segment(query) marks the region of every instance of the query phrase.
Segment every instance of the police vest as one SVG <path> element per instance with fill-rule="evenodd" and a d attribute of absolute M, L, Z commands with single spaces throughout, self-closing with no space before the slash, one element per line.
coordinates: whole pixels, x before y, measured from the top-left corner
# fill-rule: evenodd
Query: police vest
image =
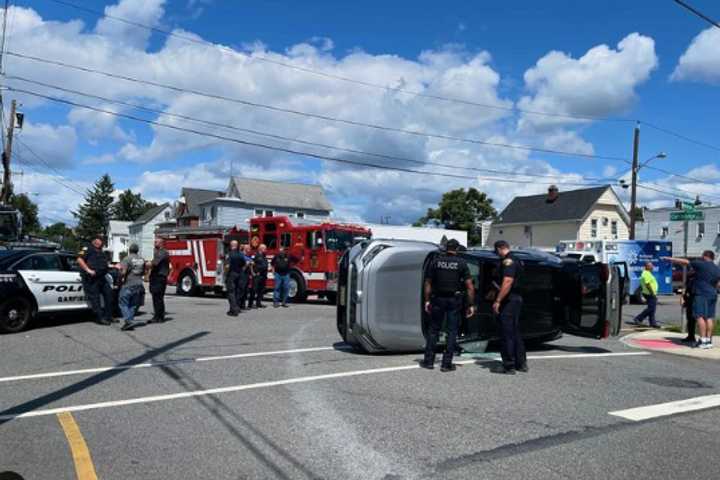
<path fill-rule="evenodd" d="M 465 261 L 457 256 L 441 255 L 435 259 L 432 269 L 432 279 L 433 291 L 439 295 L 452 295 L 459 291 L 463 288 L 462 283 L 464 280 L 464 273 L 467 268 Z"/>

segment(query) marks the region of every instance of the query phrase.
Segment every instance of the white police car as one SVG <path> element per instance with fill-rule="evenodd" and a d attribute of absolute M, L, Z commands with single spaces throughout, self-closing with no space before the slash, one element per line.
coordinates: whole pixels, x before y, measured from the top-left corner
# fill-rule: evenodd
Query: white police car
<path fill-rule="evenodd" d="M 14 250 L 0 250 L 0 333 L 14 333 L 24 330 L 37 314 L 86 310 L 90 308 L 86 299 L 79 267 L 76 262 L 76 255 L 64 252 L 27 249 L 18 249 Z"/>

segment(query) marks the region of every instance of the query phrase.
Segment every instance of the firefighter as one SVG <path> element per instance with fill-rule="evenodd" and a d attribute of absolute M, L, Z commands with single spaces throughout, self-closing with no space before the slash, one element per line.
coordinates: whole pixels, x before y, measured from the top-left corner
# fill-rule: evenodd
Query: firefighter
<path fill-rule="evenodd" d="M 110 325 L 112 321 L 112 288 L 106 277 L 109 270 L 108 260 L 102 250 L 103 244 L 103 237 L 97 236 L 90 244 L 82 249 L 77 259 L 78 264 L 82 271 L 83 282 L 89 304 L 96 317 L 97 323 L 104 325 Z"/>
<path fill-rule="evenodd" d="M 239 248 L 239 244 L 237 240 L 230 241 L 230 250 L 226 258 L 227 270 L 226 286 L 230 309 L 226 314 L 230 316 L 238 316 L 241 310 L 239 302 L 246 285 L 246 268 L 247 264 L 244 253 Z"/>
<path fill-rule="evenodd" d="M 253 281 L 252 289 L 250 294 L 248 307 L 252 308 L 255 302 L 255 308 L 265 308 L 265 306 L 261 304 L 264 293 L 268 274 L 269 263 L 265 253 L 267 249 L 266 245 L 260 244 L 254 257 L 251 266 Z"/>
<path fill-rule="evenodd" d="M 517 286 L 522 273 L 522 263 L 511 255 L 509 244 L 503 240 L 495 242 L 494 248 L 500 259 L 500 266 L 496 273 L 495 284 L 497 291 L 492 308 L 500 325 L 502 367 L 493 371 L 497 373 L 514 375 L 517 370 L 524 372 L 528 371 L 525 349 L 519 326 L 520 316 L 523 304 L 523 299 L 519 293 Z"/>
<path fill-rule="evenodd" d="M 424 284 L 425 306 L 425 312 L 431 316 L 430 327 L 427 337 L 424 358 L 420 365 L 424 369 L 434 369 L 435 349 L 443 320 L 447 320 L 447 343 L 442 359 L 441 368 L 442 372 L 454 371 L 456 368 L 452 361 L 456 346 L 456 341 L 463 302 L 463 295 L 466 290 L 468 302 L 467 317 L 472 317 L 475 311 L 474 302 L 475 289 L 468 266 L 464 259 L 457 256 L 457 251 L 459 247 L 457 240 L 452 239 L 447 242 L 447 252 L 436 257 L 427 272 Z"/>
<path fill-rule="evenodd" d="M 149 279 L 149 289 L 152 296 L 153 306 L 153 318 L 147 323 L 161 323 L 165 321 L 165 310 L 164 297 L 167 285 L 167 279 L 171 270 L 171 266 L 168 252 L 164 247 L 164 241 L 160 238 L 156 238 L 154 242 L 154 252 L 152 261 L 148 262 L 148 267 L 150 268 Z"/>

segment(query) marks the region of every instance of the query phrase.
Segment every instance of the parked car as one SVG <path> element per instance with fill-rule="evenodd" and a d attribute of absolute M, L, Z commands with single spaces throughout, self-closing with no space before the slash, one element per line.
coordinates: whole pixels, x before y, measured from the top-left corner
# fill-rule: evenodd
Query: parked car
<path fill-rule="evenodd" d="M 80 270 L 76 262 L 77 255 L 73 253 L 32 249 L 0 250 L 0 333 L 15 333 L 26 329 L 34 318 L 39 315 L 61 312 L 89 310 L 89 305 L 85 296 Z M 111 269 L 105 279 L 113 286 L 113 311 L 119 316 L 118 299 L 120 280 L 119 270 Z"/>
<path fill-rule="evenodd" d="M 363 242 L 355 246 L 341 258 L 339 273 L 339 294 L 337 310 L 337 329 L 344 341 L 357 348 L 369 352 L 419 351 L 423 348 L 429 320 L 423 310 L 423 282 L 425 270 L 439 250 L 437 245 L 422 242 L 377 240 Z M 524 339 L 539 342 L 550 341 L 565 333 L 602 339 L 618 333 L 621 325 L 622 296 L 621 273 L 619 268 L 600 263 L 564 262 L 555 255 L 543 252 L 529 250 L 513 252 L 524 265 L 524 273 L 518 284 L 524 303 L 521 319 L 521 329 Z M 486 250 L 468 250 L 459 254 L 468 262 L 476 289 L 476 316 L 462 319 L 458 340 L 460 347 L 474 342 L 499 339 L 499 332 L 489 301 L 484 300 L 492 288 L 492 278 L 501 261 L 494 252 Z"/>

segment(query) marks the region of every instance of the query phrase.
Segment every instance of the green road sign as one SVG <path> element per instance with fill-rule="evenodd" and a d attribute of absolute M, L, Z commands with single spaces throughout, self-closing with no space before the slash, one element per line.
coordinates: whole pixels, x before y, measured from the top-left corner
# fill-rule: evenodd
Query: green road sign
<path fill-rule="evenodd" d="M 696 211 L 692 211 L 686 210 L 687 211 L 670 212 L 670 221 L 679 221 L 704 220 L 704 212 L 695 210 Z"/>

